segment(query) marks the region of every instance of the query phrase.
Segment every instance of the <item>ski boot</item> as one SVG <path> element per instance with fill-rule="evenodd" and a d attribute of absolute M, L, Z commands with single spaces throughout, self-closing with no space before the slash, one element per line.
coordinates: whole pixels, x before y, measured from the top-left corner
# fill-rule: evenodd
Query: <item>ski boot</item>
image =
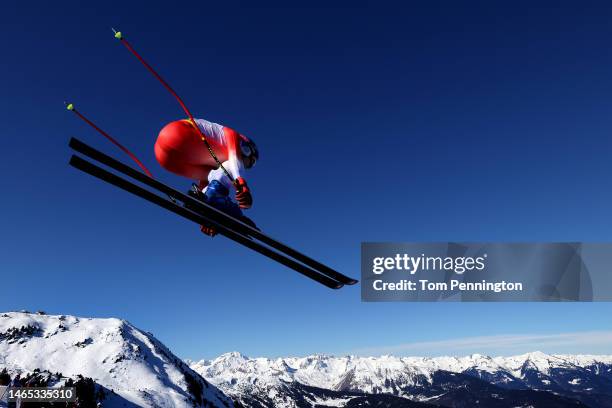
<path fill-rule="evenodd" d="M 186 193 L 191 197 L 197 200 L 202 202 L 206 202 L 205 197 L 202 191 L 201 191 L 196 183 L 192 183 L 191 189 Z M 211 224 L 204 224 L 200 226 L 201 232 L 213 238 L 217 233 L 216 228 Z M 195 212 L 198 212 L 198 209 L 186 202 L 185 207 Z"/>
<path fill-rule="evenodd" d="M 231 200 L 229 196 L 229 190 L 217 180 L 213 180 L 208 185 L 205 192 L 202 192 L 197 184 L 193 183 L 191 189 L 188 193 L 190 196 L 212 206 L 218 210 L 236 219 L 241 221 L 250 226 L 259 230 L 254 222 L 243 214 L 237 203 Z M 200 229 L 203 233 L 212 237 L 217 234 L 217 230 L 213 224 L 203 224 Z"/>

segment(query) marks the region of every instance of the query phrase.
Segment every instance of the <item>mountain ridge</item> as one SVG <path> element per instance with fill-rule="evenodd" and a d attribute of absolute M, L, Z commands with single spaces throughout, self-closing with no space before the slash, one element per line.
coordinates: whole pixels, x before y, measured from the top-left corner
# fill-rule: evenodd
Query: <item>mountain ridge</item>
<path fill-rule="evenodd" d="M 238 352 L 226 353 L 212 360 L 189 361 L 189 365 L 197 372 L 245 406 L 259 406 L 251 403 L 249 397 L 254 395 L 261 400 L 267 395 L 278 396 L 267 401 L 275 406 L 301 406 L 295 401 L 314 401 L 318 398 L 300 395 L 295 388 L 308 387 L 337 392 L 395 396 L 415 402 L 461 407 L 452 398 L 468 401 L 488 401 L 486 406 L 513 406 L 511 399 L 527 404 L 530 397 L 541 402 L 532 406 L 553 407 L 572 406 L 612 407 L 612 388 L 612 355 L 551 355 L 538 351 L 513 356 L 488 356 L 480 354 L 459 357 L 453 356 L 429 357 L 398 357 L 387 355 L 376 357 L 344 356 L 340 357 L 318 354 L 301 357 L 250 358 Z"/>

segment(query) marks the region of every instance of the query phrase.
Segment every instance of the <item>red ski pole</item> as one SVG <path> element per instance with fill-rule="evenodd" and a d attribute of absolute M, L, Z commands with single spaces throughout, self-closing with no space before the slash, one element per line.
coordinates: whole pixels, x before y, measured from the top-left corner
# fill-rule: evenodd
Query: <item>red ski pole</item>
<path fill-rule="evenodd" d="M 116 30 L 113 28 L 115 38 L 121 41 L 124 45 L 155 77 L 174 97 L 178 102 L 199 134 L 202 141 L 217 164 L 236 187 L 238 189 L 240 188 L 236 181 L 224 167 L 216 155 L 203 132 L 196 123 L 192 114 L 178 94 L 171 87 L 143 58 L 131 45 L 123 36 L 121 32 Z"/>
<path fill-rule="evenodd" d="M 77 115 L 81 119 L 110 141 L 112 143 L 119 148 L 131 158 L 150 178 L 154 178 L 150 171 L 146 168 L 142 162 L 130 151 L 107 133 L 96 125 L 86 117 L 78 111 L 72 103 L 65 103 L 67 110 L 71 111 Z"/>

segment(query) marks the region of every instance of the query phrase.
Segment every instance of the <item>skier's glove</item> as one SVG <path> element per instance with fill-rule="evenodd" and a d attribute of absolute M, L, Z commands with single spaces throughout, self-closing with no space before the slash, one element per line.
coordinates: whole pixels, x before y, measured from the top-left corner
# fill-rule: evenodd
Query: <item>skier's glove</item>
<path fill-rule="evenodd" d="M 247 209 L 251 207 L 253 203 L 252 196 L 250 190 L 245 181 L 243 177 L 239 177 L 235 180 L 236 190 L 236 199 L 241 209 Z"/>
<path fill-rule="evenodd" d="M 211 225 L 201 225 L 201 232 L 211 237 L 211 238 L 217 235 L 217 231 L 215 227 Z"/>

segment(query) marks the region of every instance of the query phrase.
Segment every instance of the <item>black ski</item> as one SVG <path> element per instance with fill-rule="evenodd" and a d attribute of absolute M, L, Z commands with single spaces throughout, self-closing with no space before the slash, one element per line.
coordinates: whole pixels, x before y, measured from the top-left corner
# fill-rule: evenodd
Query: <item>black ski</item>
<path fill-rule="evenodd" d="M 258 230 L 243 222 L 228 215 L 205 203 L 176 190 L 130 167 L 74 138 L 71 138 L 69 145 L 73 149 L 138 181 L 167 195 L 174 200 L 178 200 L 202 216 L 243 235 L 252 237 L 321 273 L 342 284 L 351 285 L 357 283 L 357 280 L 350 278 L 280 242 L 270 237 Z"/>
<path fill-rule="evenodd" d="M 82 171 L 142 198 L 200 225 L 206 222 L 213 224 L 217 229 L 220 234 L 284 265 L 330 288 L 335 289 L 341 288 L 343 284 L 332 279 L 275 251 L 224 225 L 180 205 L 132 183 L 77 156 L 73 155 L 70 160 L 70 165 Z"/>

